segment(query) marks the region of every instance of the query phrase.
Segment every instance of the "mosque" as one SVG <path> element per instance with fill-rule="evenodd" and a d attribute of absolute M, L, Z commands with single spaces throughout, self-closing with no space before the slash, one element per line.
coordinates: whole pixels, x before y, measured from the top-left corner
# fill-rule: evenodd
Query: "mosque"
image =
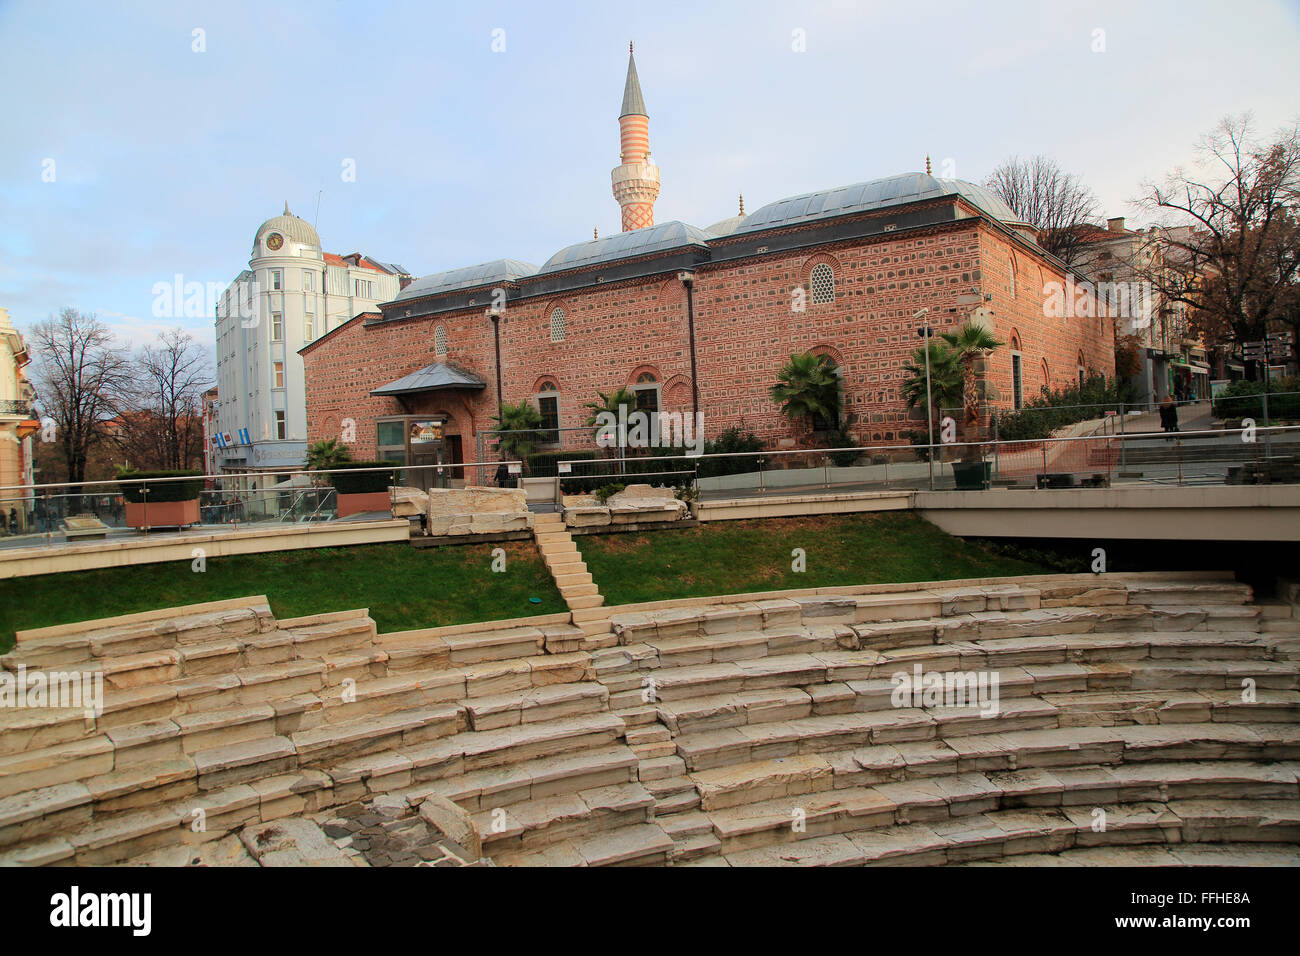
<path fill-rule="evenodd" d="M 987 188 L 959 180 L 913 171 L 778 200 L 704 228 L 678 221 L 654 222 L 661 172 L 650 156 L 649 117 L 631 50 L 620 115 L 620 162 L 610 176 L 624 231 L 565 247 L 540 265 L 505 258 L 414 279 L 391 300 L 338 326 L 301 349 L 306 381 L 308 440 L 355 434 L 353 456 L 423 464 L 436 460 L 409 439 L 413 433 L 442 436 L 437 453 L 441 461 L 470 461 L 483 452 L 500 404 L 528 401 L 538 408 L 555 448 L 593 447 L 586 403 L 621 387 L 634 391 L 641 408 L 702 414 L 706 437 L 733 426 L 752 431 L 775 448 L 809 446 L 817 441 L 807 425 L 786 419 L 768 393 L 792 353 L 828 355 L 842 381 L 841 425 L 860 444 L 906 443 L 908 433 L 925 427 L 903 400 L 904 365 L 921 342 L 915 313 L 927 308 L 929 324 L 942 332 L 975 318 L 1006 344 L 990 355 L 986 377 L 990 404 L 1011 410 L 1043 388 L 1068 386 L 1090 369 L 1114 375 L 1114 322 L 1108 318 L 1048 315 L 1042 290 L 1063 285 L 1071 269 L 1036 244 L 1036 232 Z"/>

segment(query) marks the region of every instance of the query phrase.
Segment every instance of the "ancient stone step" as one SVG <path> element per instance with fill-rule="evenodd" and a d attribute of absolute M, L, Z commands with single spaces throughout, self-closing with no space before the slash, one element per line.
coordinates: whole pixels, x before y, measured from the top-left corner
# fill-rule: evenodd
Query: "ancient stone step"
<path fill-rule="evenodd" d="M 395 750 L 453 736 L 468 725 L 464 708 L 457 704 L 423 705 L 414 709 L 376 715 L 365 715 L 349 720 L 332 722 L 298 731 L 290 737 L 302 767 L 322 767 L 349 757 L 360 756 L 381 751 Z"/>
<path fill-rule="evenodd" d="M 654 805 L 654 798 L 639 783 L 631 782 L 538 799 L 483 811 L 472 816 L 480 834 L 485 852 L 494 856 L 504 851 L 528 849 L 569 840 L 581 840 L 649 821 Z"/>
<path fill-rule="evenodd" d="M 471 730 L 488 730 L 607 711 L 608 692 L 604 686 L 594 682 L 549 685 L 520 692 L 469 699 L 464 704 Z"/>
<path fill-rule="evenodd" d="M 411 803 L 418 806 L 426 794 L 434 794 L 450 799 L 470 812 L 481 812 L 522 802 L 635 781 L 639 759 L 627 747 L 615 746 L 525 761 L 511 765 L 470 772 L 417 787 L 404 793 Z"/>
<path fill-rule="evenodd" d="M 504 866 L 641 866 L 660 865 L 666 862 L 674 847 L 672 839 L 653 823 L 622 827 L 614 832 L 579 840 L 568 840 L 533 851 L 509 851 L 498 854 L 494 857 L 497 863 Z"/>

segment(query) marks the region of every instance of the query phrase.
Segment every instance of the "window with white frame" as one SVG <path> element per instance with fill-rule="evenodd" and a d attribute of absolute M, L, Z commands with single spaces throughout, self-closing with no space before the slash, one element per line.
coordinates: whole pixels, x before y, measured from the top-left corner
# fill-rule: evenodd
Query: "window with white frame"
<path fill-rule="evenodd" d="M 314 279 L 315 274 L 313 270 L 305 269 L 303 271 L 303 287 L 304 291 L 312 292 L 315 288 Z"/>
<path fill-rule="evenodd" d="M 304 341 L 309 343 L 315 338 L 315 322 L 314 313 L 308 312 L 305 313 L 303 327 Z"/>
<path fill-rule="evenodd" d="M 557 307 L 553 309 L 550 315 L 550 338 L 552 343 L 559 343 L 565 341 L 566 335 L 566 315 L 562 308 Z"/>
<path fill-rule="evenodd" d="M 542 442 L 547 443 L 558 444 L 560 440 L 560 423 L 559 396 L 556 384 L 549 382 L 541 384 L 540 390 L 536 398 L 537 408 L 542 420 Z"/>
<path fill-rule="evenodd" d="M 814 304 L 833 303 L 835 296 L 835 291 L 833 271 L 829 265 L 822 263 L 813 267 L 811 271 L 811 282 L 812 300 Z"/>
<path fill-rule="evenodd" d="M 281 389 L 285 387 L 285 382 L 284 363 L 281 361 L 275 361 L 273 364 L 273 376 L 274 388 Z"/>
<path fill-rule="evenodd" d="M 282 290 L 282 274 L 281 270 L 270 270 L 271 290 Z"/>
<path fill-rule="evenodd" d="M 284 341 L 284 331 L 283 314 L 280 312 L 272 312 L 271 317 L 271 341 L 276 342 Z"/>
<path fill-rule="evenodd" d="M 286 412 L 282 411 L 274 411 L 275 427 L 275 437 L 279 440 L 285 440 L 287 436 Z"/>

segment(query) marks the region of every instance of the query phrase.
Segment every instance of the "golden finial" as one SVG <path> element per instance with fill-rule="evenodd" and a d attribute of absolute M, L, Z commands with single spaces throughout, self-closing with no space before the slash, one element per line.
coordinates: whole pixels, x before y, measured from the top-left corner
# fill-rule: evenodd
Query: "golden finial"
<path fill-rule="evenodd" d="M 926 160 L 926 174 L 929 175 L 931 174 L 931 158 L 927 153 Z"/>
<path fill-rule="evenodd" d="M 739 215 L 744 216 L 745 214 L 743 196 L 743 192 L 739 196 Z"/>
<path fill-rule="evenodd" d="M 631 40 L 629 43 L 629 55 L 633 54 L 633 44 Z"/>
<path fill-rule="evenodd" d="M 598 239 L 598 236 L 597 227 L 593 226 L 593 240 Z"/>

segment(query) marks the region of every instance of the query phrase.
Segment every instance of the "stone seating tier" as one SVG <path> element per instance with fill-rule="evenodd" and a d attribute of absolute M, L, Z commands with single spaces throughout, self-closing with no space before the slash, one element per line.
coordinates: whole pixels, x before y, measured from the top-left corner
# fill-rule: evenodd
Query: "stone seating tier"
<path fill-rule="evenodd" d="M 311 859 L 332 865 L 387 865 L 405 838 L 430 866 L 487 857 L 501 865 L 928 865 L 1028 860 L 1084 865 L 1112 850 L 1175 865 L 1193 860 L 1297 862 L 1300 837 L 1300 623 L 1290 602 L 1253 603 L 1250 589 L 1220 576 L 1067 575 L 786 597 L 619 611 L 600 635 L 559 619 L 378 635 L 365 610 L 277 621 L 259 598 L 23 634 L 0 666 L 103 669 L 105 712 L 0 710 L 0 864 L 214 862 L 273 865 L 294 855 L 240 851 L 260 828 L 313 824 L 332 836 L 339 855 L 317 846 Z M 971 707 L 893 706 L 891 676 L 919 665 L 927 672 L 997 671 L 1001 701 L 994 717 Z M 1092 829 L 1098 809 L 1107 813 L 1104 833 Z"/>

